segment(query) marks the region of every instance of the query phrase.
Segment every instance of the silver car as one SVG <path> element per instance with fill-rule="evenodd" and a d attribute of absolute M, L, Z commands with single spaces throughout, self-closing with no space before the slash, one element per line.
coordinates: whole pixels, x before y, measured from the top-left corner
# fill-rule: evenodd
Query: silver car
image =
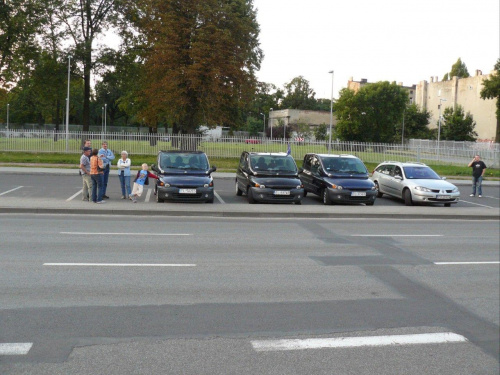
<path fill-rule="evenodd" d="M 378 165 L 373 172 L 372 177 L 377 189 L 379 198 L 384 194 L 403 199 L 406 205 L 411 207 L 414 203 L 441 204 L 449 208 L 452 203 L 457 203 L 459 200 L 460 192 L 456 186 L 446 181 L 425 164 L 413 162 L 397 162 L 387 161 Z"/>

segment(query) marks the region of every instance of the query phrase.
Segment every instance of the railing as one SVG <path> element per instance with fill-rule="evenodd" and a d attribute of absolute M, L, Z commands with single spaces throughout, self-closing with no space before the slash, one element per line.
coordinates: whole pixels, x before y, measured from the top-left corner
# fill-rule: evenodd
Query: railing
<path fill-rule="evenodd" d="M 38 130 L 0 130 L 0 151 L 80 154 L 85 139 L 91 140 L 93 147 L 100 148 L 102 141 L 106 140 L 115 154 L 125 150 L 132 155 L 155 155 L 158 151 L 171 149 L 198 150 L 206 152 L 209 158 L 239 158 L 243 151 L 268 152 L 286 152 L 289 144 L 293 158 L 300 160 L 307 153 L 328 153 L 328 142 L 307 140 L 236 137 L 214 137 L 195 135 L 150 134 L 138 133 L 111 133 L 61 132 Z M 425 142 L 412 139 L 407 145 L 332 141 L 331 153 L 356 155 L 366 163 L 378 163 L 385 160 L 410 161 L 418 161 L 432 164 L 467 165 L 477 152 L 490 168 L 500 168 L 500 148 L 498 144 L 468 143 L 453 144 L 433 141 Z"/>

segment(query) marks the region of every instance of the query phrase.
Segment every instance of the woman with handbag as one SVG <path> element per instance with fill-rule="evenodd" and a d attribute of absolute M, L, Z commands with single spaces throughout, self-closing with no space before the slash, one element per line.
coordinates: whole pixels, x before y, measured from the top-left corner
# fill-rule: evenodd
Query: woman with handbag
<path fill-rule="evenodd" d="M 130 172 L 131 161 L 128 157 L 127 151 L 121 151 L 121 158 L 117 161 L 118 173 L 122 194 L 121 199 L 127 199 L 131 194 L 131 189 L 130 182 L 131 170 Z"/>
<path fill-rule="evenodd" d="M 92 155 L 90 161 L 90 175 L 93 183 L 92 186 L 92 200 L 94 203 L 101 204 L 105 203 L 103 200 L 103 177 L 104 173 L 103 166 L 102 155 L 98 155 L 98 149 L 92 149 Z"/>

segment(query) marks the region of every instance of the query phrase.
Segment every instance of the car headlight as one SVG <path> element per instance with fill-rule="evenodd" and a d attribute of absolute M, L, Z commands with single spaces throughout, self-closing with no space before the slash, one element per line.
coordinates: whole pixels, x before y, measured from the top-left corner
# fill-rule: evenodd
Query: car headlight
<path fill-rule="evenodd" d="M 373 191 L 377 190 L 376 189 L 376 186 L 372 186 L 371 189 Z"/>
<path fill-rule="evenodd" d="M 166 187 L 170 187 L 170 184 L 167 183 L 162 180 L 160 180 L 158 184 L 160 186 Z"/>
<path fill-rule="evenodd" d="M 210 187 L 209 186 L 209 184 L 204 184 L 204 188 Z"/>
<path fill-rule="evenodd" d="M 455 186 L 452 190 L 453 193 L 458 193 L 459 191 L 460 190 L 456 187 Z"/>
<path fill-rule="evenodd" d="M 334 189 L 342 190 L 343 188 L 342 186 L 334 184 L 331 184 L 331 187 Z"/>
<path fill-rule="evenodd" d="M 303 185 L 298 185 L 296 188 L 296 189 L 300 189 L 303 188 Z"/>
<path fill-rule="evenodd" d="M 418 186 L 414 188 L 416 190 L 426 192 L 432 192 L 432 190 L 428 188 L 420 186 Z"/>
<path fill-rule="evenodd" d="M 263 183 L 262 185 L 258 183 L 254 183 L 255 188 L 256 187 L 265 188 L 265 186 Z"/>

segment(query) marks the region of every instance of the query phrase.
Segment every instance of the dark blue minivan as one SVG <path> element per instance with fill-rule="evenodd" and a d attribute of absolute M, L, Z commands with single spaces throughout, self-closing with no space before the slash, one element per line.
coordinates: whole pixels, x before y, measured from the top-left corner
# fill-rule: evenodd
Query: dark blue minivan
<path fill-rule="evenodd" d="M 305 194 L 309 192 L 317 195 L 321 197 L 325 205 L 336 203 L 347 203 L 351 204 L 362 203 L 369 205 L 373 205 L 376 199 L 377 193 L 375 185 L 369 178 L 369 173 L 366 167 L 360 159 L 352 155 L 343 154 L 339 155 L 331 154 L 319 154 L 311 153 L 305 155 L 303 162 L 303 166 L 299 172 L 299 178 L 304 186 Z"/>

